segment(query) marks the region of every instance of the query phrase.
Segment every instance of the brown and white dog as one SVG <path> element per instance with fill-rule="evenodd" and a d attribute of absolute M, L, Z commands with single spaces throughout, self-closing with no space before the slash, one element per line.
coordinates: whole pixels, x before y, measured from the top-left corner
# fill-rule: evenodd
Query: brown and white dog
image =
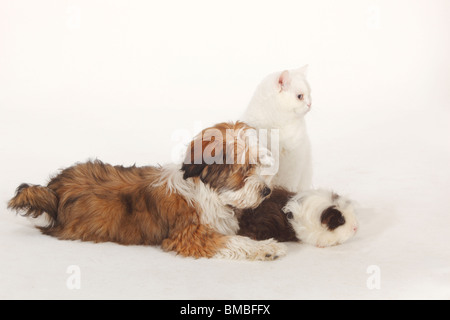
<path fill-rule="evenodd" d="M 39 227 L 43 233 L 62 239 L 101 242 L 109 241 L 127 245 L 161 245 L 162 249 L 191 257 L 216 257 L 233 259 L 272 260 L 286 254 L 286 247 L 274 240 L 256 241 L 246 237 L 236 235 L 239 227 L 235 210 L 257 207 L 270 193 L 270 178 L 260 174 L 264 164 L 258 152 L 247 147 L 245 142 L 246 134 L 252 128 L 241 122 L 231 123 L 221 123 L 202 131 L 189 145 L 184 165 L 135 167 L 111 166 L 97 160 L 75 165 L 62 171 L 45 186 L 23 184 L 18 187 L 15 197 L 9 201 L 8 207 L 17 211 L 26 210 L 25 216 L 38 217 L 44 213 L 48 214 L 50 221 L 47 227 Z"/>
<path fill-rule="evenodd" d="M 310 190 L 297 193 L 290 192 L 280 187 L 275 187 L 270 197 L 264 200 L 258 208 L 245 209 L 239 216 L 240 229 L 237 234 L 249 237 L 256 240 L 275 239 L 281 242 L 290 241 L 300 241 L 320 247 L 325 247 L 340 244 L 354 236 L 358 228 L 358 224 L 353 203 L 347 198 L 330 191 L 322 189 Z"/>

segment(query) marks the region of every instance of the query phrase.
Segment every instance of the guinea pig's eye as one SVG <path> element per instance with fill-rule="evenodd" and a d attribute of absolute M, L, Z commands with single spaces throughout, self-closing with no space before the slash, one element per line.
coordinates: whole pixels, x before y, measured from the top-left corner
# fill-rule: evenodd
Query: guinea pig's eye
<path fill-rule="evenodd" d="M 300 94 L 296 97 L 300 100 L 303 100 L 304 96 L 303 94 Z"/>
<path fill-rule="evenodd" d="M 288 212 L 287 211 L 286 216 L 288 219 L 293 219 L 293 215 L 292 212 Z"/>

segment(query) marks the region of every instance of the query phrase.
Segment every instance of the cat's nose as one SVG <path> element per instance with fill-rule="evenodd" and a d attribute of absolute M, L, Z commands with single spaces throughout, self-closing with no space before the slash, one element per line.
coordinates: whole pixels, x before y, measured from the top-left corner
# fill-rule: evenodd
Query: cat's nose
<path fill-rule="evenodd" d="M 311 107 L 312 103 L 309 103 L 307 105 L 309 109 Z"/>

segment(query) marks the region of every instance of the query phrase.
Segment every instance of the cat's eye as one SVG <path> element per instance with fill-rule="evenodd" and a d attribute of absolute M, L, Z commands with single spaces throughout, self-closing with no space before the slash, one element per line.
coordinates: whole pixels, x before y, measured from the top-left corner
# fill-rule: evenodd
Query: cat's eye
<path fill-rule="evenodd" d="M 303 94 L 300 94 L 296 97 L 300 100 L 303 100 L 304 96 Z"/>
<path fill-rule="evenodd" d="M 293 219 L 293 215 L 292 212 L 288 212 L 287 211 L 286 216 L 288 219 Z"/>

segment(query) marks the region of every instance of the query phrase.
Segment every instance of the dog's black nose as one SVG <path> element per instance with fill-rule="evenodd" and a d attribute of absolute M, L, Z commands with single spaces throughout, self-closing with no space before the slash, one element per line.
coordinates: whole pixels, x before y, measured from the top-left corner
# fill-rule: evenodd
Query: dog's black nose
<path fill-rule="evenodd" d="M 270 188 L 266 187 L 264 187 L 264 188 L 261 192 L 261 194 L 265 197 L 269 196 L 271 194 L 272 190 Z"/>

